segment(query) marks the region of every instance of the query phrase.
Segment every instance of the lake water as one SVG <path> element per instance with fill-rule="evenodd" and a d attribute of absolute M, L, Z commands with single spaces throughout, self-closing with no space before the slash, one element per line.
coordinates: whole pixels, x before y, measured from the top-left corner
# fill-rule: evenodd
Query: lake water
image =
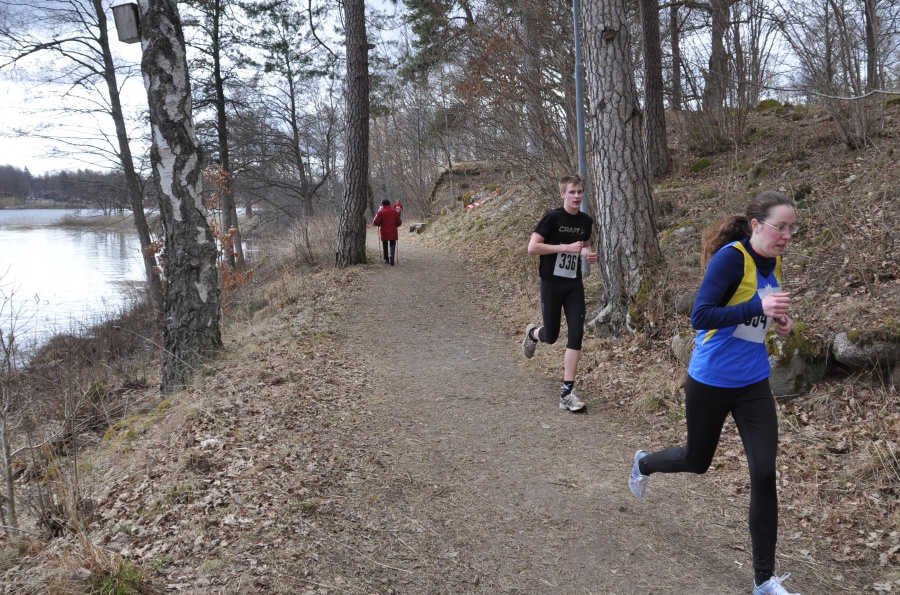
<path fill-rule="evenodd" d="M 39 345 L 55 333 L 84 331 L 100 319 L 119 312 L 136 293 L 133 288 L 145 280 L 139 240 L 135 231 L 91 230 L 62 229 L 54 226 L 62 217 L 75 214 L 74 210 L 54 209 L 0 210 L 0 326 L 6 339 L 12 330 L 20 347 Z M 83 217 L 98 216 L 100 211 L 77 211 Z"/>

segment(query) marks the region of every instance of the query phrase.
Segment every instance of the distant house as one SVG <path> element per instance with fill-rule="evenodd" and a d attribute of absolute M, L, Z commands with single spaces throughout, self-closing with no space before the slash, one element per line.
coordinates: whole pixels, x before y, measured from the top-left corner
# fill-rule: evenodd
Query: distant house
<path fill-rule="evenodd" d="M 43 201 L 50 201 L 62 203 L 67 203 L 73 200 L 71 196 L 68 194 L 53 190 L 38 191 L 34 196 L 34 200 Z"/>

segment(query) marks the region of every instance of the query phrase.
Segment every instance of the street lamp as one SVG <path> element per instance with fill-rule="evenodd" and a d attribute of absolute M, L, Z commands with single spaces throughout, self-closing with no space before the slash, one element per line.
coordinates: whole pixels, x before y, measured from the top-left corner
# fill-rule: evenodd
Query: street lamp
<path fill-rule="evenodd" d="M 579 166 L 579 172 L 584 182 L 584 195 L 580 210 L 585 213 L 590 213 L 588 187 L 588 177 L 586 155 L 585 126 L 583 80 L 583 67 L 581 47 L 581 39 L 580 12 L 579 0 L 573 0 L 573 12 L 575 55 L 576 116 Z M 590 275 L 590 265 L 585 256 L 582 262 L 584 276 Z"/>

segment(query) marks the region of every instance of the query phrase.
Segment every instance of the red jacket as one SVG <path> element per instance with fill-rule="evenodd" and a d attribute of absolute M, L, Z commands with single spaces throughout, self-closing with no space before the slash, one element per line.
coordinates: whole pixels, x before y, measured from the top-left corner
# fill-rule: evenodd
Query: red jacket
<path fill-rule="evenodd" d="M 380 237 L 382 241 L 398 239 L 398 229 L 402 224 L 401 215 L 393 208 L 381 208 L 376 214 L 373 223 L 377 226 L 381 228 Z"/>

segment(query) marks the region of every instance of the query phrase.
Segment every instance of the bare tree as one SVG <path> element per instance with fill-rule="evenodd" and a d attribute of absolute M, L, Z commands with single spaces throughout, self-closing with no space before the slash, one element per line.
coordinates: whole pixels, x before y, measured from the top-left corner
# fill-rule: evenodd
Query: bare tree
<path fill-rule="evenodd" d="M 728 27 L 730 7 L 735 0 L 710 0 L 709 10 L 711 18 L 710 41 L 711 49 L 708 68 L 706 75 L 703 106 L 707 112 L 716 114 L 719 119 L 725 106 L 726 94 L 729 84 L 728 60 L 725 43 L 725 37 Z"/>
<path fill-rule="evenodd" d="M 227 85 L 230 74 L 225 67 L 226 49 L 233 44 L 234 38 L 227 24 L 234 21 L 232 1 L 227 0 L 197 0 L 189 4 L 192 10 L 199 12 L 200 18 L 197 23 L 201 39 L 191 46 L 200 52 L 202 58 L 193 73 L 208 71 L 209 77 L 200 83 L 201 100 L 195 108 L 207 104 L 212 105 L 215 116 L 216 145 L 218 156 L 218 174 L 219 195 L 223 218 L 223 231 L 229 231 L 233 244 L 233 249 L 227 251 L 225 257 L 230 267 L 243 266 L 244 259 L 242 241 L 234 193 L 234 176 L 230 156 Z"/>
<path fill-rule="evenodd" d="M 733 140 L 738 144 L 743 137 L 749 110 L 758 104 L 761 90 L 770 86 L 775 59 L 774 55 L 777 30 L 772 21 L 766 0 L 742 0 L 731 4 L 730 34 L 727 38 L 728 52 L 732 77 L 728 88 Z"/>
<path fill-rule="evenodd" d="M 585 46 L 587 81 L 591 99 L 591 109 L 594 132 L 592 151 L 595 162 L 593 179 L 597 180 L 597 198 L 595 212 L 599 234 L 599 267 L 603 276 L 605 295 L 604 317 L 598 321 L 608 325 L 609 332 L 617 336 L 630 332 L 638 321 L 633 319 L 630 312 L 649 277 L 650 270 L 661 258 L 656 232 L 650 183 L 645 161 L 641 133 L 642 114 L 638 102 L 632 61 L 628 23 L 627 0 L 599 0 L 582 5 L 582 15 L 585 26 Z"/>
<path fill-rule="evenodd" d="M 845 0 L 817 0 L 811 2 L 791 3 L 777 2 L 774 17 L 783 35 L 801 64 L 801 76 L 794 81 L 806 91 L 812 101 L 824 103 L 833 118 L 838 136 L 850 147 L 860 147 L 870 143 L 881 102 L 873 101 L 874 94 L 882 90 L 879 85 L 884 61 L 897 51 L 899 18 L 897 2 L 860 2 Z"/>
<path fill-rule="evenodd" d="M 373 170 L 378 178 L 376 189 L 381 190 L 383 198 L 401 197 L 406 206 L 426 217 L 434 214 L 436 206 L 430 191 L 438 170 L 429 154 L 425 143 L 427 123 L 431 118 L 431 90 L 426 85 L 413 83 L 400 84 L 395 77 L 390 79 L 385 87 L 392 90 L 381 99 L 386 104 L 385 115 L 375 119 L 373 127 Z"/>
<path fill-rule="evenodd" d="M 469 3 L 458 2 L 436 3 L 418 0 L 406 3 L 412 11 L 408 19 L 416 36 L 405 51 L 400 83 L 406 84 L 404 99 L 415 96 L 415 105 L 424 105 L 408 123 L 401 113 L 395 119 L 408 130 L 419 128 L 419 155 L 433 171 L 453 167 L 454 163 L 471 160 L 500 162 L 528 171 L 536 177 L 550 179 L 577 168 L 576 101 L 574 67 L 572 5 L 564 0 Z M 434 99 L 420 101 L 431 89 Z"/>
<path fill-rule="evenodd" d="M 12 446 L 12 435 L 17 425 L 15 412 L 21 405 L 18 396 L 21 392 L 21 379 L 20 374 L 22 363 L 19 352 L 19 347 L 16 337 L 19 311 L 14 301 L 15 287 L 8 292 L 0 286 L 0 320 L 4 321 L 0 329 L 0 470 L 3 482 L 2 491 L 6 506 L 0 506 L 0 513 L 4 526 L 8 525 L 18 529 L 17 506 L 13 466 L 14 453 Z M 4 276 L 0 276 L 1 283 Z"/>
<path fill-rule="evenodd" d="M 682 69 L 682 62 L 680 38 L 681 34 L 680 25 L 680 20 L 678 14 L 680 7 L 678 3 L 671 3 L 669 7 L 669 36 L 671 48 L 671 75 L 670 79 L 671 89 L 671 106 L 674 111 L 680 111 L 683 106 Z"/>
<path fill-rule="evenodd" d="M 876 11 L 876 0 L 863 0 L 864 27 L 865 33 L 866 61 L 866 91 L 869 92 L 879 87 L 878 34 L 877 35 L 878 23 Z"/>
<path fill-rule="evenodd" d="M 273 139 L 279 160 L 290 172 L 290 179 L 280 179 L 278 183 L 292 196 L 299 200 L 299 211 L 307 218 L 314 216 L 316 195 L 334 172 L 331 167 L 331 152 L 336 150 L 335 141 L 341 130 L 337 110 L 329 104 L 333 92 L 323 80 L 333 75 L 337 58 L 317 34 L 316 22 L 326 16 L 324 9 L 317 10 L 290 2 L 262 3 L 247 9 L 255 29 L 249 44 L 265 52 L 257 64 L 266 75 L 262 78 L 267 106 L 277 132 Z"/>
<path fill-rule="evenodd" d="M 201 363 L 221 347 L 220 321 L 221 301 L 216 264 L 216 246 L 208 223 L 202 194 L 201 163 L 192 117 L 190 84 L 180 17 L 175 0 L 141 0 L 141 31 L 143 47 L 142 69 L 147 90 L 153 142 L 151 157 L 154 178 L 160 197 L 160 210 L 164 234 L 165 324 L 163 329 L 164 357 L 162 372 L 162 391 L 169 393 L 186 386 Z"/>
<path fill-rule="evenodd" d="M 12 67 L 32 56 L 57 57 L 63 59 L 54 69 L 43 68 L 37 76 L 39 80 L 65 86 L 69 90 L 62 95 L 65 120 L 84 111 L 86 104 L 90 112 L 97 111 L 114 123 L 115 139 L 104 138 L 97 145 L 97 152 L 112 159 L 121 169 L 125 177 L 125 188 L 139 238 L 151 302 L 161 319 L 162 309 L 162 289 L 155 254 L 151 247 L 153 242 L 144 211 L 143 184 L 135 166 L 131 150 L 127 124 L 120 96 L 120 83 L 130 75 L 130 67 L 115 62 L 110 45 L 108 21 L 101 0 L 73 0 L 64 3 L 41 0 L 28 0 L 16 3 L 20 8 L 25 7 L 27 18 L 0 23 L 0 44 L 6 63 L 0 66 Z M 83 136 L 62 139 L 74 151 L 86 151 L 90 144 Z M 58 136 L 51 131 L 48 138 Z"/>
<path fill-rule="evenodd" d="M 542 78 L 541 56 L 542 42 L 540 14 L 540 8 L 535 6 L 532 0 L 519 0 L 519 8 L 521 15 L 521 37 L 523 53 L 523 59 L 522 77 L 524 81 L 530 81 L 537 84 L 524 85 L 523 89 L 528 95 L 524 108 L 526 115 L 529 120 L 529 126 L 535 133 L 529 148 L 537 160 L 545 160 L 547 152 L 547 147 L 544 141 L 545 124 L 542 105 L 542 86 L 540 82 Z"/>

